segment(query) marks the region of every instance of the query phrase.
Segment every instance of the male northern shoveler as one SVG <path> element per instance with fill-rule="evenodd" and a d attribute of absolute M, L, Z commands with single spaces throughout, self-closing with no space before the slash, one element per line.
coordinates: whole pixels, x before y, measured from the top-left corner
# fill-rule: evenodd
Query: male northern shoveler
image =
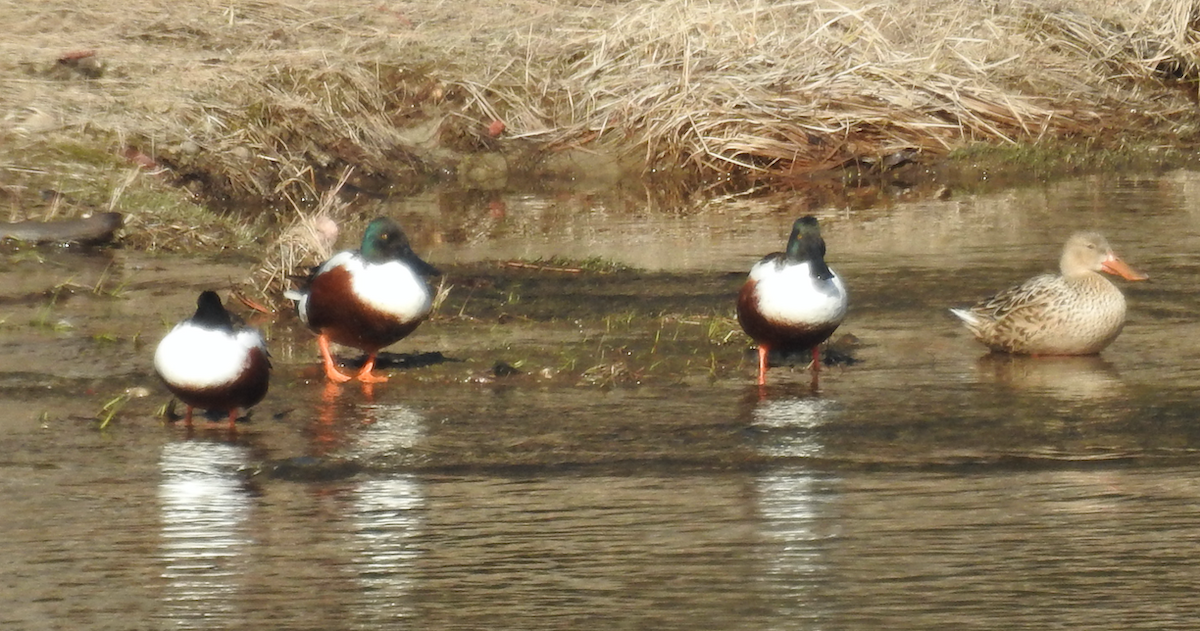
<path fill-rule="evenodd" d="M 813 370 L 819 370 L 819 344 L 828 339 L 844 319 L 848 302 L 846 291 L 841 279 L 824 261 L 826 249 L 816 217 L 805 216 L 795 222 L 787 243 L 786 251 L 769 254 L 754 265 L 738 296 L 737 317 L 744 331 L 757 343 L 759 366 L 758 385 L 765 385 L 769 350 L 797 351 L 812 348 Z"/>
<path fill-rule="evenodd" d="M 1098 272 L 1117 275 L 1131 281 L 1144 280 L 1149 277 L 1133 270 L 1115 255 L 1104 237 L 1094 232 L 1079 232 L 1066 241 L 1060 261 L 1061 274 L 1040 275 L 982 301 L 968 309 L 951 309 L 952 313 L 964 322 L 975 338 L 996 352 L 1033 355 L 1087 355 L 1099 353 L 1118 336 L 1124 326 L 1126 303 L 1121 291 Z"/>
<path fill-rule="evenodd" d="M 270 365 L 265 342 L 258 331 L 245 325 L 223 307 L 220 297 L 214 291 L 204 291 L 199 296 L 195 314 L 174 327 L 158 345 L 154 357 L 155 370 L 171 392 L 187 406 L 185 421 L 190 427 L 193 408 L 221 411 L 228 411 L 230 428 L 234 427 L 239 409 L 252 407 L 263 399 L 268 390 Z"/>
<path fill-rule="evenodd" d="M 365 383 L 385 382 L 388 376 L 372 374 L 378 351 L 406 337 L 428 316 L 432 308 L 432 292 L 423 277 L 440 275 L 439 271 L 416 255 L 398 224 L 389 218 L 377 218 L 367 225 L 360 250 L 340 252 L 319 266 L 309 278 L 307 287 L 298 292 L 289 292 L 288 296 L 296 299 L 299 317 L 318 334 L 318 343 L 327 379 L 341 383 L 356 378 Z M 364 350 L 369 356 L 357 374 L 352 377 L 337 370 L 329 348 L 330 341 Z"/>

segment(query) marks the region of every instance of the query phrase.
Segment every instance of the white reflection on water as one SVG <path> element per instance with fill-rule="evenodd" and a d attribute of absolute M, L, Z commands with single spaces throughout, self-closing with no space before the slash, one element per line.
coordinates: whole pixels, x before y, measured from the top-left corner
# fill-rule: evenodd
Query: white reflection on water
<path fill-rule="evenodd" d="M 364 589 L 359 612 L 365 622 L 378 623 L 414 616 L 410 597 L 415 581 L 415 565 L 422 552 L 416 544 L 424 523 L 425 496 L 418 476 L 397 473 L 360 482 L 354 488 L 352 521 L 356 542 L 353 565 L 357 573 L 357 579 Z M 405 405 L 367 406 L 366 413 L 376 420 L 365 427 L 355 442 L 352 455 L 359 457 L 397 456 L 397 452 L 412 450 L 425 434 L 424 421 L 421 415 Z"/>
<path fill-rule="evenodd" d="M 755 479 L 760 529 L 763 542 L 764 579 L 777 597 L 777 618 L 793 625 L 808 629 L 827 617 L 815 591 L 827 578 L 829 571 L 825 558 L 825 548 L 829 535 L 824 524 L 828 523 L 827 505 L 834 496 L 829 491 L 830 482 L 827 476 L 819 476 L 801 467 L 768 471 Z M 827 399 L 809 397 L 759 401 L 753 412 L 753 424 L 767 433 L 768 438 L 758 449 L 774 457 L 811 458 L 820 456 L 823 448 L 817 430 L 837 416 L 841 406 Z"/>
<path fill-rule="evenodd" d="M 164 445 L 160 460 L 162 479 L 158 493 L 161 504 L 161 556 L 165 564 L 162 576 L 168 581 L 164 598 L 167 614 L 177 628 L 188 629 L 222 628 L 237 615 L 233 598 L 241 589 L 247 562 L 245 553 L 251 542 L 245 530 L 251 511 L 251 497 L 236 470 L 247 462 L 248 450 L 244 447 L 221 443 L 186 441 Z"/>
<path fill-rule="evenodd" d="M 792 624 L 802 621 L 809 623 L 825 618 L 827 613 L 822 606 L 817 591 L 828 579 L 831 569 L 826 559 L 826 550 L 830 536 L 827 531 L 828 518 L 825 505 L 835 496 L 828 492 L 829 480 L 802 469 L 773 472 L 756 478 L 757 507 L 760 518 L 759 527 L 763 541 L 764 579 L 777 599 L 775 618 Z"/>
<path fill-rule="evenodd" d="M 423 418 L 418 412 L 404 405 L 386 404 L 362 406 L 363 416 L 368 422 L 354 440 L 350 448 L 351 456 L 360 459 L 395 455 L 399 452 L 412 450 L 424 436 L 425 432 Z"/>
<path fill-rule="evenodd" d="M 756 428 L 764 430 L 766 437 L 759 449 L 765 454 L 774 457 L 806 458 L 819 456 L 823 449 L 816 430 L 836 417 L 841 407 L 835 402 L 827 399 L 808 397 L 803 398 L 769 399 L 758 402 L 752 412 L 753 423 Z"/>
<path fill-rule="evenodd" d="M 352 519 L 358 548 L 353 560 L 358 580 L 364 589 L 361 613 L 368 619 L 379 621 L 410 617 L 413 613 L 409 597 L 415 583 L 415 565 L 422 552 L 416 545 L 424 520 L 422 512 L 424 497 L 420 483 L 414 475 L 398 475 L 385 479 L 365 480 L 354 489 L 354 514 Z"/>

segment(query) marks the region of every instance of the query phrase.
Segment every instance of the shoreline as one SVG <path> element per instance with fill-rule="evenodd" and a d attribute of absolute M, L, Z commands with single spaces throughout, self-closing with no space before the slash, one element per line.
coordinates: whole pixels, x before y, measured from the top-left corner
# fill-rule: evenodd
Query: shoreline
<path fill-rule="evenodd" d="M 1082 173 L 1192 165 L 1200 118 L 1194 90 L 1198 67 L 1186 46 L 1191 3 L 1159 0 L 1137 10 L 1070 1 L 1051 8 L 1025 0 L 1004 1 L 987 14 L 967 14 L 961 2 L 940 1 L 907 8 L 811 1 L 782 4 L 731 0 L 701 5 L 675 0 L 633 6 L 555 2 L 414 4 L 318 0 L 215 7 L 137 0 L 115 13 L 109 1 L 54 2 L 0 8 L 0 19 L 14 26 L 0 63 L 0 192 L 10 221 L 57 219 L 110 210 L 134 216 L 131 231 L 156 235 L 132 241 L 143 249 L 204 249 L 214 243 L 251 243 L 262 224 L 283 225 L 313 210 L 339 182 L 350 197 L 387 198 L 438 186 L 498 191 L 587 180 L 603 183 L 637 179 L 687 195 L 738 191 L 821 189 L 830 201 L 869 188 L 903 188 L 918 196 Z"/>

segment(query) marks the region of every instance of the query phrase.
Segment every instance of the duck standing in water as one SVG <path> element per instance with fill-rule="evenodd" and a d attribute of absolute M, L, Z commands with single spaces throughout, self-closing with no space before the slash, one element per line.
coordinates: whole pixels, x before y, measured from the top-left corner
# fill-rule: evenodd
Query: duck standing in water
<path fill-rule="evenodd" d="M 1099 353 L 1119 335 L 1125 322 L 1126 304 L 1122 292 L 1099 272 L 1116 275 L 1131 281 L 1146 280 L 1147 276 L 1133 270 L 1116 256 L 1104 237 L 1094 232 L 1075 233 L 1066 243 L 1060 261 L 1061 273 L 1040 275 L 982 301 L 968 309 L 951 309 L 952 313 L 964 322 L 975 338 L 995 352 L 1031 355 L 1087 355 Z"/>
<path fill-rule="evenodd" d="M 263 337 L 257 330 L 246 326 L 223 307 L 220 297 L 214 291 L 204 291 L 199 296 L 195 314 L 174 327 L 157 346 L 154 358 L 155 371 L 175 396 L 187 406 L 185 421 L 190 428 L 194 408 L 228 412 L 229 428 L 234 429 L 239 409 L 251 407 L 261 401 L 267 393 L 271 366 Z"/>
<path fill-rule="evenodd" d="M 389 218 L 377 218 L 366 227 L 360 250 L 337 253 L 318 267 L 309 278 L 307 286 L 297 292 L 288 292 L 288 297 L 296 299 L 299 318 L 318 334 L 318 344 L 327 378 L 340 384 L 355 378 L 366 384 L 388 381 L 387 375 L 377 375 L 372 373 L 379 350 L 409 336 L 431 312 L 433 295 L 424 277 L 440 275 L 439 271 L 416 255 L 398 224 Z M 351 376 L 338 371 L 329 348 L 330 341 L 367 352 L 367 359 L 357 374 Z"/>
<path fill-rule="evenodd" d="M 785 251 L 769 254 L 754 265 L 739 294 L 736 315 L 742 328 L 757 344 L 758 358 L 758 385 L 765 385 L 769 350 L 794 351 L 812 349 L 814 375 L 819 369 L 819 345 L 832 335 L 845 317 L 848 301 L 846 291 L 841 279 L 824 261 L 826 249 L 816 217 L 806 216 L 795 221 Z"/>

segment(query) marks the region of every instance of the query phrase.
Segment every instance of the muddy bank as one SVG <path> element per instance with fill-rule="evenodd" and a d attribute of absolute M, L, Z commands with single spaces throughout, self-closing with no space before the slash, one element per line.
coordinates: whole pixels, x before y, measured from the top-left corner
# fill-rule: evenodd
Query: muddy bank
<path fill-rule="evenodd" d="M 395 197 L 446 185 L 477 191 L 542 191 L 583 182 L 645 182 L 647 188 L 683 199 L 762 187 L 813 191 L 812 204 L 862 203 L 965 187 L 1015 167 L 1017 176 L 1125 163 L 1178 164 L 1194 145 L 1200 125 L 1188 85 L 1197 74 L 1188 1 L 1161 0 L 1130 7 L 1079 2 L 1056 5 L 1013 0 L 988 8 L 948 0 L 913 6 L 818 2 L 787 4 L 668 0 L 620 9 L 608 4 L 455 2 L 385 6 L 369 1 L 239 5 L 224 12 L 146 0 L 112 11 L 109 1 L 10 4 L 0 10 L 0 22 L 12 25 L 0 64 L 0 198 L 11 222 L 113 210 L 127 215 L 136 247 L 171 250 L 250 246 L 316 203 L 344 176 L 347 199 Z M 1023 148 L 994 157 L 959 153 L 978 146 Z M 47 202 L 46 189 L 78 203 Z"/>

